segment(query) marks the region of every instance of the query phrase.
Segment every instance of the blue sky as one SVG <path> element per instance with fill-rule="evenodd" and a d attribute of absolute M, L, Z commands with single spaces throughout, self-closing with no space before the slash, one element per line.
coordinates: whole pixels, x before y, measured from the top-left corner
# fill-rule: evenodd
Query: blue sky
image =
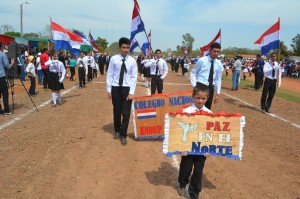
<path fill-rule="evenodd" d="M 147 31 L 152 30 L 152 45 L 153 49 L 159 48 L 165 50 L 169 48 L 175 50 L 177 45 L 181 45 L 182 39 L 182 35 L 189 33 L 193 36 L 195 40 L 193 49 L 196 49 L 210 42 L 217 33 L 220 28 L 222 29 L 222 48 L 234 47 L 245 48 L 260 48 L 260 45 L 254 45 L 254 43 L 264 31 L 277 22 L 279 16 L 281 20 L 281 40 L 291 49 L 290 45 L 293 37 L 300 33 L 300 17 L 298 9 L 300 8 L 300 1 L 293 0 L 194 0 L 138 0 L 141 11 L 141 15 L 146 27 Z M 131 18 L 133 6 L 133 0 L 91 0 L 87 1 L 55 0 L 48 1 L 40 0 L 31 0 L 29 5 L 23 5 L 23 32 L 43 32 L 51 17 L 54 22 L 55 22 L 66 28 L 70 29 L 74 28 L 84 32 L 87 35 L 90 29 L 94 38 L 98 36 L 107 39 L 109 43 L 116 41 L 123 36 L 130 37 Z M 11 24 L 16 31 L 20 31 L 20 4 L 26 2 L 18 0 L 0 0 L 0 25 L 7 24 Z M 136 37 L 140 44 L 146 40 L 145 34 L 141 33 Z"/>

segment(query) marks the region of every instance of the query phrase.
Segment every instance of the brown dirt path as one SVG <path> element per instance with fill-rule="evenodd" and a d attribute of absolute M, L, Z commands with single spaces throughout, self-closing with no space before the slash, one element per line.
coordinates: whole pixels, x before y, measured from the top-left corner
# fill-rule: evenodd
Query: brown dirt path
<path fill-rule="evenodd" d="M 167 158 L 162 152 L 162 140 L 153 140 L 139 141 L 134 139 L 132 123 L 130 123 L 128 145 L 124 147 L 119 141 L 112 138 L 113 127 L 112 122 L 112 106 L 110 101 L 106 99 L 105 77 L 101 76 L 82 89 L 75 88 L 63 96 L 65 104 L 52 108 L 49 104 L 42 107 L 38 113 L 34 111 L 20 120 L 0 131 L 0 198 L 129 198 L 166 199 L 180 198 L 175 189 L 177 182 L 177 167 L 172 158 Z M 231 113 L 239 112 L 246 116 L 245 138 L 244 142 L 243 157 L 242 161 L 235 161 L 227 158 L 213 157 L 207 159 L 204 171 L 203 188 L 200 198 L 246 198 L 276 198 L 280 199 L 300 197 L 300 155 L 299 142 L 300 138 L 299 129 L 287 123 L 272 117 L 227 96 L 221 95 L 220 103 L 213 106 L 213 112 L 223 111 Z M 299 124 L 300 108 L 296 103 L 288 102 L 275 98 L 272 108 L 272 112 L 293 122 Z M 23 116 L 34 107 L 22 89 L 15 93 L 15 112 L 10 116 L 0 117 L 1 124 Z M 166 79 L 164 91 L 166 93 L 191 89 L 188 79 L 170 72 Z M 224 82 L 222 91 L 252 104 L 258 106 L 261 93 L 245 88 L 235 92 L 229 91 L 230 85 Z M 44 91 L 39 87 L 37 96 L 33 98 L 38 106 L 51 98 L 50 91 Z M 145 95 L 147 89 L 140 83 L 137 87 L 136 95 Z M 78 82 L 70 82 L 66 78 L 64 87 L 69 88 L 76 86 Z M 283 110 L 283 104 L 288 107 L 296 107 L 289 110 Z M 173 83 L 182 84 L 188 85 L 174 85 Z"/>

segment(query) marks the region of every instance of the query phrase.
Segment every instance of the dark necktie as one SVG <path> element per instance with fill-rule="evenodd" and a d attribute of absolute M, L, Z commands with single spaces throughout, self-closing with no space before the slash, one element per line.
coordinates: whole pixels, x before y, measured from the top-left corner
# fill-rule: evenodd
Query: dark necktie
<path fill-rule="evenodd" d="M 122 59 L 122 64 L 120 72 L 119 82 L 119 86 L 122 86 L 124 77 L 124 72 L 128 73 L 127 72 L 126 70 L 125 59 Z"/>
<path fill-rule="evenodd" d="M 275 75 L 274 62 L 272 62 L 272 76 L 274 79 Z"/>
<path fill-rule="evenodd" d="M 158 66 L 159 60 L 158 58 L 156 65 L 156 69 L 155 74 L 157 77 L 158 73 L 158 68 L 159 70 Z"/>
<path fill-rule="evenodd" d="M 209 87 L 212 87 L 213 83 L 213 76 L 214 66 L 213 62 L 215 61 L 211 60 L 211 64 L 209 76 L 208 82 L 209 80 Z"/>

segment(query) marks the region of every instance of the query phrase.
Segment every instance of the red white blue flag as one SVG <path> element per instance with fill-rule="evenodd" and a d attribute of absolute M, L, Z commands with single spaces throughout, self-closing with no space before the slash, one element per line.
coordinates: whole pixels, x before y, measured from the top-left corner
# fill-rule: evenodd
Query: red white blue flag
<path fill-rule="evenodd" d="M 148 33 L 148 37 L 147 39 L 142 45 L 141 49 L 144 55 L 147 56 L 151 54 L 151 43 L 150 45 L 151 39 L 151 29 L 149 35 Z"/>
<path fill-rule="evenodd" d="M 143 119 L 156 118 L 156 109 L 144 109 L 146 110 L 141 110 L 137 111 L 137 119 Z"/>
<path fill-rule="evenodd" d="M 92 36 L 90 32 L 89 33 L 89 40 L 91 44 L 92 45 L 94 50 L 98 52 L 100 51 L 99 48 L 98 44 L 96 42 Z"/>
<path fill-rule="evenodd" d="M 134 0 L 134 7 L 132 15 L 131 32 L 131 41 L 135 36 L 135 35 L 139 33 L 140 32 L 145 31 L 144 24 L 140 16 L 140 10 L 139 5 L 137 1 L 138 0 Z"/>
<path fill-rule="evenodd" d="M 133 52 L 135 48 L 139 46 L 139 44 L 135 37 L 131 40 L 130 53 L 132 53 Z"/>
<path fill-rule="evenodd" d="M 208 44 L 202 47 L 200 47 L 200 49 L 202 53 L 201 52 L 201 57 L 203 56 L 207 56 L 209 54 L 210 46 L 214 43 L 220 43 L 221 45 L 221 28 L 218 33 L 212 41 Z"/>
<path fill-rule="evenodd" d="M 72 51 L 72 49 L 80 49 L 81 44 L 83 43 L 83 38 L 78 35 L 72 32 L 67 30 L 58 24 L 52 21 L 51 22 L 51 26 L 53 38 L 54 46 L 54 50 L 68 50 Z"/>
<path fill-rule="evenodd" d="M 260 36 L 260 38 L 253 44 L 262 44 L 261 50 L 261 54 L 266 56 L 270 50 L 279 49 L 280 47 L 280 33 L 279 35 L 280 27 L 280 20 L 279 20 L 265 32 Z"/>

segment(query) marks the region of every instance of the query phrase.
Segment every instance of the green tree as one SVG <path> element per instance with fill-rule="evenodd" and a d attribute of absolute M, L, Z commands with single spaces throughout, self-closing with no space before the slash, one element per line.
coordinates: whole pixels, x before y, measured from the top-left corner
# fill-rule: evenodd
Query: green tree
<path fill-rule="evenodd" d="M 119 42 L 113 42 L 107 49 L 107 51 L 113 55 L 114 54 L 118 54 L 119 52 Z"/>
<path fill-rule="evenodd" d="M 282 40 L 281 42 L 280 40 L 280 53 L 285 56 L 287 55 L 288 48 L 287 47 Z"/>
<path fill-rule="evenodd" d="M 300 56 L 300 34 L 297 34 L 292 40 L 293 45 L 292 43 L 291 46 L 293 49 L 295 55 Z"/>
<path fill-rule="evenodd" d="M 31 32 L 33 33 L 27 33 L 23 34 L 24 37 L 35 38 L 39 38 L 39 34 L 35 33 Z"/>
<path fill-rule="evenodd" d="M 7 32 L 13 32 L 14 30 L 14 29 L 11 25 L 7 24 L 3 24 L 5 25 L 1 25 L 0 28 L 0 34 L 5 34 Z"/>
<path fill-rule="evenodd" d="M 10 36 L 16 36 L 20 37 L 21 36 L 20 32 L 6 32 L 5 35 Z"/>
<path fill-rule="evenodd" d="M 107 40 L 103 38 L 97 37 L 96 41 L 99 47 L 101 52 L 105 52 L 103 51 L 106 50 L 108 45 L 108 41 Z"/>
<path fill-rule="evenodd" d="M 193 45 L 194 39 L 191 35 L 190 33 L 186 33 L 186 34 L 181 37 L 183 37 L 182 46 L 182 51 L 184 47 L 186 47 L 188 51 L 189 54 L 193 49 Z"/>

